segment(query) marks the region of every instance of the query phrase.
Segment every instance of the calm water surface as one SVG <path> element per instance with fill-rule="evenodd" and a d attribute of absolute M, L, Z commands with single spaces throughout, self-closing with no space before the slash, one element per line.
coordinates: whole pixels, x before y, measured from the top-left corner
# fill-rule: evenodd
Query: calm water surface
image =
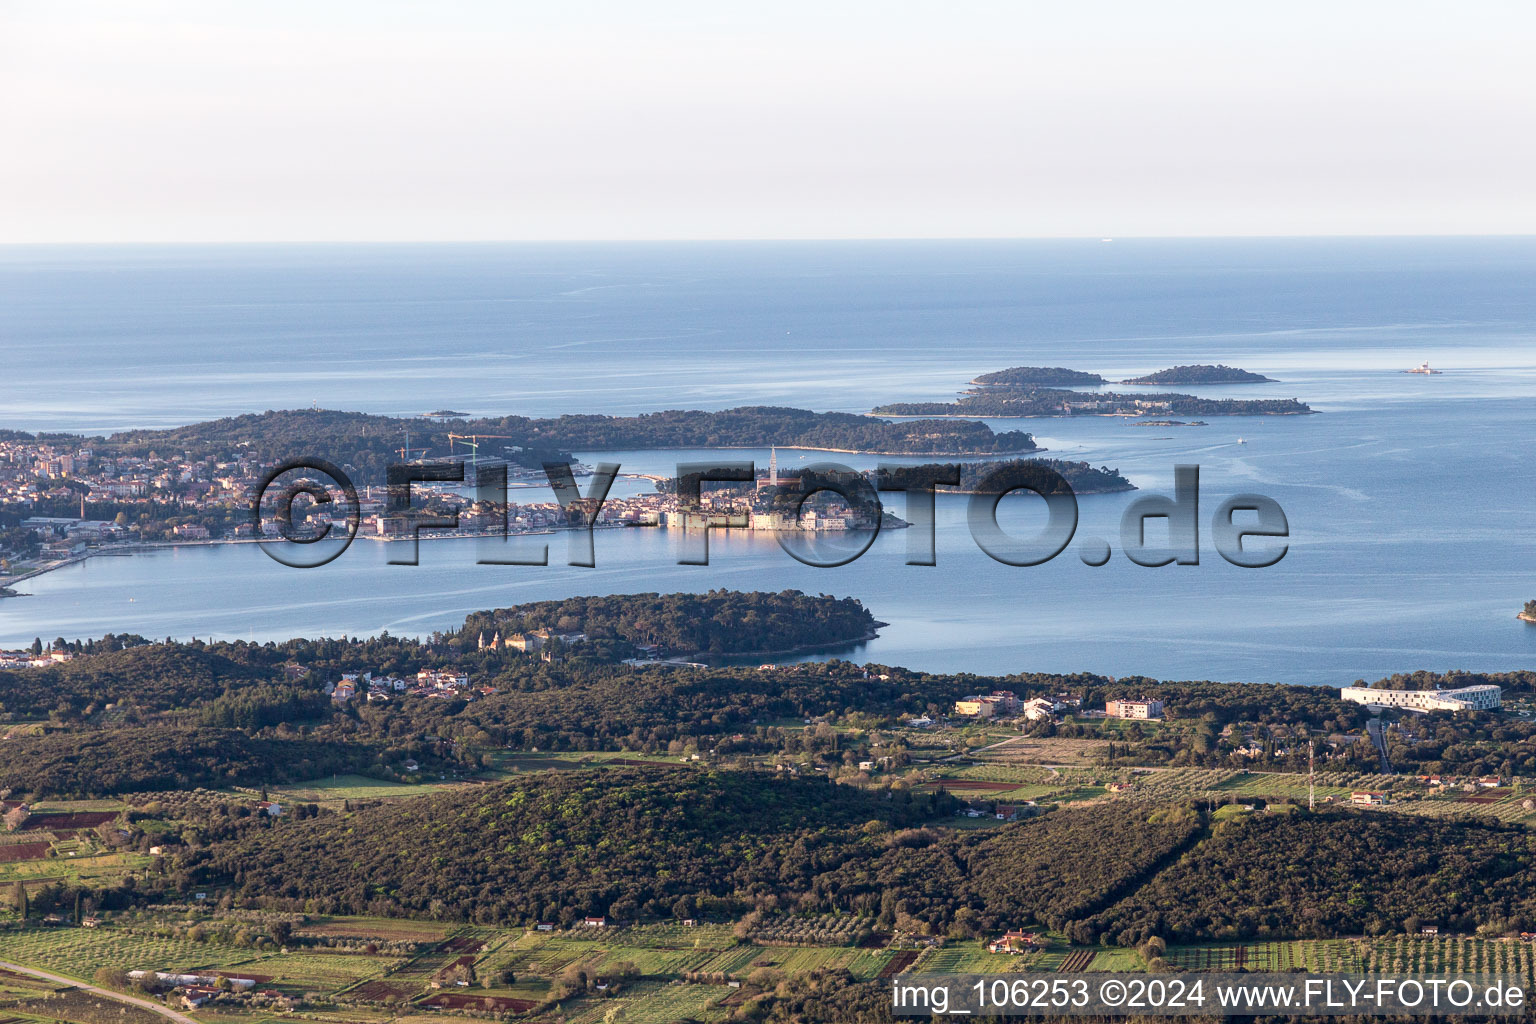
<path fill-rule="evenodd" d="M 1135 495 L 1084 496 L 1075 547 L 1044 567 L 1014 568 L 991 561 L 966 534 L 963 497 L 940 501 L 937 567 L 904 566 L 905 533 L 885 533 L 861 560 L 834 570 L 800 566 L 767 537 L 713 537 L 710 567 L 678 566 L 677 535 L 645 529 L 598 534 L 596 569 L 563 566 L 564 538 L 553 538 L 551 567 L 478 566 L 479 541 L 424 543 L 420 567 L 387 566 L 393 546 L 361 541 L 332 565 L 306 572 L 278 566 L 251 545 L 194 548 L 91 561 L 27 582 L 27 598 L 0 602 L 0 645 L 128 630 L 152 636 L 281 637 L 450 630 L 471 610 L 582 593 L 788 587 L 860 597 L 889 628 L 843 656 L 943 671 L 1076 670 L 1166 677 L 1339 682 L 1413 669 L 1536 667 L 1536 633 L 1513 615 L 1536 591 L 1536 544 L 1530 526 L 1536 474 L 1529 452 L 1536 421 L 1536 240 L 1352 241 L 166 248 L 0 249 L 0 353 L 6 373 L 0 427 L 101 431 L 311 404 L 405 415 L 445 406 L 477 413 L 631 412 L 771 403 L 860 412 L 887 400 L 949 398 L 978 372 L 1019 364 L 1065 365 L 1120 376 L 1183 362 L 1227 362 L 1282 379 L 1281 385 L 1191 389 L 1215 397 L 1294 394 L 1321 412 L 1313 417 L 1212 419 L 1207 428 L 1141 428 L 1113 419 L 995 421 L 994 427 L 1032 430 L 1052 454 L 1118 468 L 1144 490 L 1170 491 L 1175 463 L 1201 465 L 1205 545 L 1200 566 L 1136 567 L 1118 552 L 1118 515 Z M 1248 571 L 1225 564 L 1209 545 L 1209 515 L 1225 495 L 1264 492 L 1285 507 L 1294 534 L 1289 555 L 1276 567 Z M 601 453 L 627 470 L 664 473 L 701 452 Z M 1075 548 L 1095 536 L 1117 547 L 1107 567 L 1085 567 Z M 1038 510 L 1022 497 L 1004 520 L 1024 533 Z M 1447 372 L 1427 379 L 1397 372 L 1426 358 Z M 780 451 L 785 465 L 829 456 Z M 873 458 L 830 456 L 864 468 Z"/>

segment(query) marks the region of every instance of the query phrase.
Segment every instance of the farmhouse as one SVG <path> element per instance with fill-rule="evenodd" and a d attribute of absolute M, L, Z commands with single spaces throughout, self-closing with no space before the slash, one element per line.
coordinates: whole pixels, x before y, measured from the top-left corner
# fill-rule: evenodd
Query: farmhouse
<path fill-rule="evenodd" d="M 1007 932 L 1000 938 L 988 943 L 987 948 L 988 952 L 1014 955 L 1036 951 L 1041 947 L 1036 933 L 1029 933 L 1019 930 L 1012 930 Z"/>
<path fill-rule="evenodd" d="M 197 1009 L 218 995 L 218 989 L 199 986 L 190 986 L 181 990 L 181 999 L 184 1006 L 188 1009 Z"/>

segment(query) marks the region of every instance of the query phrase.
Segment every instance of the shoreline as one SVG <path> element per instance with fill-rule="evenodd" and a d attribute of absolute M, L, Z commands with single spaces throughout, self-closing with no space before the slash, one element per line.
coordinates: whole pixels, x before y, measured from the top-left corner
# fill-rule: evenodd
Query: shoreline
<path fill-rule="evenodd" d="M 709 652 L 698 651 L 678 656 L 684 658 L 757 659 L 816 652 L 866 642 L 879 638 L 879 629 L 889 627 L 890 623 L 876 620 L 870 630 L 862 636 L 850 639 L 798 645 L 787 649 L 766 650 L 716 654 Z"/>
<path fill-rule="evenodd" d="M 1087 388 L 1100 388 L 1116 382 L 1101 379 L 1097 382 L 1054 383 L 1034 382 L 1020 382 L 1009 384 L 1000 384 L 993 382 L 985 382 L 977 378 L 966 382 L 967 387 L 993 388 L 1030 387 L 1054 389 Z"/>
<path fill-rule="evenodd" d="M 1163 387 L 1179 387 L 1228 386 L 1246 384 L 1273 384 L 1283 382 L 1279 380 L 1267 377 L 1260 379 L 1242 379 L 1223 381 L 1144 381 L 1131 379 L 1109 382 L 1118 385 L 1130 386 Z"/>
<path fill-rule="evenodd" d="M 0 592 L 22 582 L 99 557 L 124 557 L 160 550 L 187 547 L 208 547 L 249 544 L 274 543 L 278 541 L 267 538 L 213 538 L 207 539 L 138 543 L 89 551 L 84 554 L 35 568 L 16 576 L 0 578 Z M 475 532 L 463 534 L 429 534 L 419 537 L 423 541 L 502 537 L 500 533 Z M 359 532 L 353 540 L 367 539 L 383 542 L 408 541 L 410 537 L 384 537 Z M 551 529 L 512 534 L 506 536 L 529 536 L 558 533 L 563 531 Z M 621 526 L 595 526 L 594 529 L 610 529 L 627 528 L 630 524 L 626 523 Z M 23 597 L 31 595 L 14 593 L 0 593 L 0 597 Z"/>
<path fill-rule="evenodd" d="M 1133 483 L 1122 487 L 1086 489 L 1072 488 L 1073 495 L 1079 497 L 1089 495 L 1124 493 L 1139 490 Z M 963 490 L 947 488 L 935 492 L 939 494 L 948 494 L 964 496 L 972 496 L 980 494 L 993 494 L 989 491 Z"/>
<path fill-rule="evenodd" d="M 19 575 L 7 577 L 0 581 L 0 598 L 13 597 L 24 597 L 30 595 L 13 592 L 2 593 L 14 585 L 62 568 L 85 561 L 93 555 L 84 554 L 32 569 Z"/>
<path fill-rule="evenodd" d="M 1536 615 L 1531 615 L 1522 611 L 1516 615 L 1518 620 L 1531 624 L 1536 625 Z"/>
<path fill-rule="evenodd" d="M 1058 414 L 959 414 L 955 413 L 935 414 L 903 414 L 883 413 L 871 411 L 863 414 L 870 417 L 894 419 L 964 419 L 971 420 L 1112 418 L 1133 419 L 1144 414 L 1132 413 Z M 1303 412 L 1241 412 L 1231 413 L 1209 412 L 1197 414 L 1230 417 L 1283 417 L 1319 414 L 1317 410 L 1310 408 Z M 1043 451 L 1049 450 L 1042 448 L 1036 450 Z"/>
<path fill-rule="evenodd" d="M 31 595 L 10 590 L 12 586 L 98 557 L 125 557 L 160 550 L 187 547 L 208 547 L 279 542 L 269 538 L 219 538 L 207 539 L 138 543 L 89 551 L 83 554 L 31 569 L 19 575 L 0 578 L 0 599 L 26 597 Z M 519 537 L 552 536 L 568 532 L 575 528 L 554 528 L 505 533 L 494 531 L 448 532 L 422 535 L 415 539 L 423 542 L 480 539 L 509 539 Z M 625 522 L 593 525 L 592 530 L 666 529 L 656 524 L 637 523 Z M 398 543 L 412 541 L 409 536 L 384 536 L 359 532 L 352 540 L 367 540 L 379 543 Z M 903 521 L 899 524 L 882 524 L 881 530 L 909 528 L 911 524 Z M 740 533 L 772 533 L 776 531 L 743 529 L 737 528 Z M 1105 492 L 1078 492 L 1083 493 L 1109 493 Z"/>
<path fill-rule="evenodd" d="M 755 450 L 765 447 L 775 448 L 782 447 L 790 451 L 804 451 L 900 457 L 945 458 L 1007 458 L 1047 451 L 1046 447 L 1014 451 L 969 453 L 949 451 L 919 452 L 896 452 L 885 450 L 831 448 L 801 445 L 711 445 L 707 449 L 727 451 Z M 585 452 L 656 451 L 677 451 L 704 450 L 696 446 L 666 446 L 642 449 L 581 449 Z M 978 417 L 960 416 L 892 416 L 887 418 L 906 419 L 949 418 L 956 419 L 974 419 Z M 651 479 L 672 479 L 668 477 L 660 478 L 647 474 L 637 473 L 633 476 Z M 865 413 L 861 415 L 872 417 L 881 416 L 886 414 Z"/>

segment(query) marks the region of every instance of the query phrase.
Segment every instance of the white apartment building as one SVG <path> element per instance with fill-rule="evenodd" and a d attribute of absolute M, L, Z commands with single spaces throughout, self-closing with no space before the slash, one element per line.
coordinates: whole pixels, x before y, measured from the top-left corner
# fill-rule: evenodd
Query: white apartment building
<path fill-rule="evenodd" d="M 1500 709 L 1502 705 L 1502 689 L 1496 685 L 1484 684 L 1448 690 L 1392 690 L 1353 686 L 1341 688 L 1341 699 L 1361 704 L 1419 711 L 1475 711 Z"/>

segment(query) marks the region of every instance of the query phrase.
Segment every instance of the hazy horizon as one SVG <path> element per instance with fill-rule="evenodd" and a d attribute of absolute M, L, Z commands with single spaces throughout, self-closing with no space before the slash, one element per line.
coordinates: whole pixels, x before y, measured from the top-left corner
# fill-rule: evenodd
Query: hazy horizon
<path fill-rule="evenodd" d="M 1358 234 L 1340 233 L 1193 235 L 1131 235 L 1105 236 L 1068 234 L 1025 236 L 989 235 L 871 236 L 790 236 L 679 237 L 441 238 L 281 238 L 263 239 L 221 238 L 173 240 L 145 239 L 0 241 L 0 250 L 59 248 L 122 248 L 260 246 L 418 246 L 579 245 L 805 244 L 916 243 L 990 243 L 1071 242 L 1108 244 L 1141 242 L 1308 241 L 1515 240 L 1536 238 L 1536 230 L 1524 231 L 1472 233 L 1427 233 L 1417 232 Z"/>
<path fill-rule="evenodd" d="M 636 9 L 614 0 L 579 0 L 556 6 L 462 0 L 427 7 L 385 0 L 314 5 L 151 0 L 128 7 L 99 0 L 0 3 L 0 127 L 10 158 L 0 162 L 0 243 L 633 241 L 1496 236 L 1536 234 L 1536 139 L 1526 132 L 1536 100 L 1536 8 L 1502 1 L 1471 8 L 1305 0 L 1276 11 L 1194 0 L 1172 7 L 1099 0 L 1063 8 L 979 0 L 958 4 L 846 2 L 829 7 L 796 0 L 764 9 L 670 0 Z"/>

